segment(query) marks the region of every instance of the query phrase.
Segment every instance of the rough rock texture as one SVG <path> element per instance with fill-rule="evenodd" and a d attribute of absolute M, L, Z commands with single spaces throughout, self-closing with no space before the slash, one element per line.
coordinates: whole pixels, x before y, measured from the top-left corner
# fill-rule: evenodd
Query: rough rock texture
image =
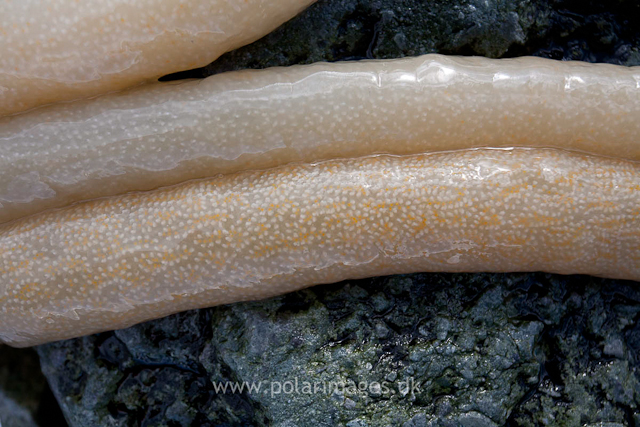
<path fill-rule="evenodd" d="M 136 420 L 144 425 L 369 426 L 404 426 L 576 425 L 604 422 L 632 425 L 640 419 L 640 324 L 640 290 L 633 284 L 579 276 L 564 277 L 542 274 L 420 274 L 358 281 L 318 287 L 268 300 L 184 313 L 122 330 L 38 347 L 44 369 L 72 425 L 133 425 Z M 252 384 L 260 390 L 231 393 L 231 383 Z"/>
<path fill-rule="evenodd" d="M 595 0 L 405 0 L 321 0 L 297 18 L 253 44 L 226 54 L 207 67 L 189 72 L 179 73 L 176 77 L 201 77 L 224 71 L 246 68 L 259 68 L 325 61 L 370 58 L 391 58 L 432 53 L 502 57 L 532 55 L 558 59 L 633 65 L 640 65 L 640 4 L 632 0 L 615 0 L 607 2 Z"/>
<path fill-rule="evenodd" d="M 382 278 L 318 287 L 265 301 L 189 312 L 123 330 L 43 346 L 38 349 L 45 372 L 71 425 L 101 425 L 350 426 L 514 426 L 557 425 L 640 426 L 640 289 L 637 283 L 537 274 L 497 275 L 436 274 Z M 368 57 L 385 58 L 431 52 L 501 56 L 528 54 L 639 65 L 640 21 L 637 2 L 628 0 L 591 1 L 345 1 L 321 1 L 301 16 L 254 45 L 229 54 L 212 66 L 181 76 L 200 76 L 230 69 Z M 264 381 L 260 391 L 232 393 L 219 390 L 229 381 Z M 305 393 L 305 381 L 318 387 L 318 393 Z M 331 381 L 339 384 L 325 394 L 321 384 Z M 298 379 L 298 392 L 289 392 Z"/>

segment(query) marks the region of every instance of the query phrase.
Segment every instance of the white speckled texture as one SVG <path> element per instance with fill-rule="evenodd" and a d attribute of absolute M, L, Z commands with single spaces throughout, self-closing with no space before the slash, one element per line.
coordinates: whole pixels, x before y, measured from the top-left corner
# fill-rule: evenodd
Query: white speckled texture
<path fill-rule="evenodd" d="M 171 73 L 206 65 L 225 52 L 249 43 L 268 33 L 316 0 L 38 0 L 1 0 L 0 5 L 0 115 L 10 114 L 48 103 L 85 97 L 121 89 Z"/>
<path fill-rule="evenodd" d="M 377 156 L 307 165 L 291 165 L 265 171 L 250 171 L 187 183 L 164 189 L 97 200 L 19 220 L 0 229 L 0 338 L 9 345 L 24 346 L 121 327 L 187 309 L 266 297 L 316 284 L 370 276 L 421 271 L 543 271 L 566 274 L 577 273 L 636 280 L 640 279 L 640 163 L 550 149 L 519 149 L 468 150 L 412 156 Z"/>
<path fill-rule="evenodd" d="M 305 162 L 378 153 L 405 154 L 486 146 L 538 146 L 561 147 L 640 161 L 640 68 L 528 58 L 497 60 L 429 55 L 410 59 L 310 65 L 229 73 L 180 84 L 160 84 L 86 101 L 56 105 L 0 120 L 0 222 L 81 200 L 158 187 L 239 170 L 268 168 L 291 162 Z"/>

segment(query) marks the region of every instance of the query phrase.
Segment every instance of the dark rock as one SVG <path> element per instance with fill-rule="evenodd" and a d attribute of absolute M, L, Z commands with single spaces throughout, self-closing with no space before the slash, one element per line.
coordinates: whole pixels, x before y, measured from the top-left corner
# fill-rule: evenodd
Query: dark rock
<path fill-rule="evenodd" d="M 40 425 L 62 426 L 66 425 L 62 414 L 48 385 L 44 376 L 41 372 L 37 353 L 32 349 L 16 349 L 0 344 L 0 427 L 26 427 Z"/>
<path fill-rule="evenodd" d="M 348 282 L 317 287 L 272 299 L 188 312 L 126 329 L 38 347 L 44 368 L 72 425 L 130 425 L 137 422 L 147 425 L 267 425 L 298 426 L 331 425 L 376 426 L 390 425 L 471 426 L 561 424 L 608 422 L 629 423 L 638 409 L 640 384 L 637 355 L 631 349 L 640 308 L 635 284 L 577 276 L 564 277 L 544 274 L 419 274 Z M 389 310 L 377 314 L 374 301 L 382 296 L 389 301 Z M 613 341 L 621 350 L 611 357 L 604 349 Z M 231 393 L 232 384 L 243 386 L 242 391 Z M 380 324 L 385 326 L 386 334 L 379 335 Z"/>
<path fill-rule="evenodd" d="M 432 53 L 497 57 L 510 57 L 532 55 L 564 60 L 576 60 L 631 65 L 640 65 L 640 4 L 632 0 L 616 0 L 608 2 L 597 0 L 514 0 L 507 1 L 463 0 L 406 0 L 402 1 L 382 0 L 321 0 L 296 18 L 255 43 L 226 54 L 206 67 L 165 78 L 203 77 L 221 72 L 246 68 L 260 68 L 317 62 L 375 58 L 392 58 Z"/>
<path fill-rule="evenodd" d="M 32 414 L 24 407 L 11 398 L 7 396 L 0 390 L 0 425 L 7 427 L 35 427 L 37 425 L 33 419 Z"/>

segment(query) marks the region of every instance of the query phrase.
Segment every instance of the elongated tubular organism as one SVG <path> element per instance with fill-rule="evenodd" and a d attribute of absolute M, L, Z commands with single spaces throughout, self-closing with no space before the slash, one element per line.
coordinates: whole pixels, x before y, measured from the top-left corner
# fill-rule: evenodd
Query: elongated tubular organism
<path fill-rule="evenodd" d="M 122 89 L 140 83 L 153 80 L 170 73 L 204 66 L 226 52 L 249 43 L 267 34 L 316 0 L 94 0 L 90 1 L 58 0 L 4 0 L 0 5 L 0 115 L 10 114 L 48 103 L 85 97 Z"/>
<path fill-rule="evenodd" d="M 304 165 L 290 165 L 265 171 L 249 171 L 191 182 L 164 189 L 92 201 L 26 218 L 0 227 L 0 338 L 11 345 L 24 346 L 122 327 L 183 310 L 275 295 L 317 284 L 370 276 L 423 271 L 543 271 L 567 274 L 578 273 L 633 280 L 640 280 L 640 163 L 550 149 L 521 149 L 468 150 L 412 156 L 376 156 Z"/>
<path fill-rule="evenodd" d="M 320 64 L 228 73 L 182 84 L 160 84 L 80 102 L 52 106 L 0 120 L 0 222 L 81 200 L 175 184 L 186 180 L 242 170 L 268 168 L 291 162 L 306 162 L 383 153 L 399 155 L 474 147 L 528 146 L 559 147 L 640 161 L 640 69 L 609 65 L 554 61 L 537 58 L 499 60 L 428 55 L 409 59 Z"/>

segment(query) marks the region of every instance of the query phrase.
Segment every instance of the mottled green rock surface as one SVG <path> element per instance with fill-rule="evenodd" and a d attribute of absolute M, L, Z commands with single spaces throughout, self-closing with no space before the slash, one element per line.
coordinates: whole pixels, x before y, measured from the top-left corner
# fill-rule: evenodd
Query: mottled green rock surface
<path fill-rule="evenodd" d="M 76 426 L 217 426 L 484 426 L 627 426 L 640 425 L 640 286 L 636 283 L 541 274 L 483 275 L 427 274 L 365 280 L 318 287 L 265 301 L 188 312 L 123 330 L 38 347 L 44 371 L 70 423 Z M 179 76 L 201 76 L 232 69 L 363 58 L 388 58 L 432 52 L 500 57 L 532 54 L 561 59 L 576 59 L 633 65 L 640 63 L 640 20 L 637 1 L 541 1 L 525 0 L 347 1 L 321 1 L 299 17 L 253 45 L 226 55 L 211 66 Z M 223 392 L 232 382 L 260 382 L 260 391 Z"/>
<path fill-rule="evenodd" d="M 122 330 L 39 347 L 44 369 L 72 425 L 156 425 L 399 426 L 583 425 L 607 422 L 630 426 L 640 418 L 640 376 L 638 370 L 640 343 L 640 290 L 635 284 L 582 277 L 561 277 L 543 274 L 422 274 L 348 282 L 318 287 L 268 300 L 184 313 Z M 230 384 L 253 384 L 260 389 L 231 393 Z"/>

